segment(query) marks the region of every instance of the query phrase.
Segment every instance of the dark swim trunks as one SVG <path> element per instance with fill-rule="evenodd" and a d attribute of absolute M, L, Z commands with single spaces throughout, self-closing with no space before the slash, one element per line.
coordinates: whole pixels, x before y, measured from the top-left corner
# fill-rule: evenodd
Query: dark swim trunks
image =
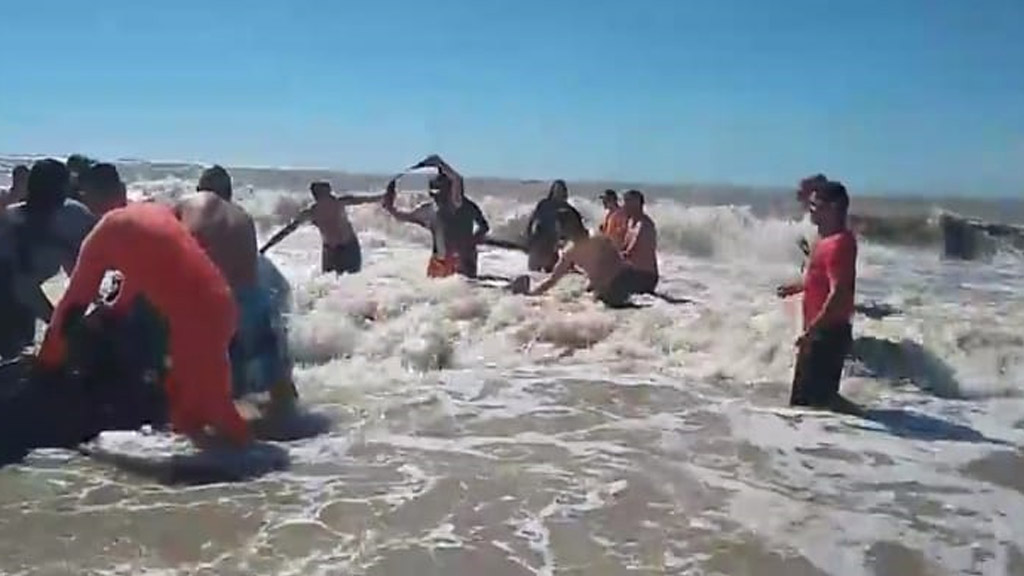
<path fill-rule="evenodd" d="M 322 273 L 333 272 L 337 274 L 352 273 L 356 273 L 360 272 L 362 263 L 361 252 L 361 248 L 358 239 L 353 239 L 351 242 L 334 246 L 323 245 L 322 250 Z"/>
<path fill-rule="evenodd" d="M 630 297 L 635 294 L 644 294 L 653 293 L 659 280 L 658 274 L 641 271 L 631 267 L 625 267 L 612 281 L 604 292 L 598 295 L 598 299 L 602 301 L 606 306 L 613 308 L 625 307 L 629 305 Z"/>
<path fill-rule="evenodd" d="M 790 406 L 802 406 L 827 407 L 837 398 L 844 362 L 852 344 L 852 326 L 848 323 L 819 329 L 811 341 L 798 353 L 791 393 Z"/>

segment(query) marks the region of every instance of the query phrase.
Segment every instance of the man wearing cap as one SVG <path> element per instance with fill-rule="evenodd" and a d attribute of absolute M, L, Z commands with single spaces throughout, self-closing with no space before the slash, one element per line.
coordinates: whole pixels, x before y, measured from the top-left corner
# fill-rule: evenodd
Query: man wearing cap
<path fill-rule="evenodd" d="M 465 196 L 463 177 L 438 155 L 432 154 L 412 168 L 435 168 L 438 174 L 430 179 L 430 195 L 433 201 L 421 204 L 411 211 L 395 209 L 396 180 L 389 182 L 382 204 L 387 211 L 399 221 L 421 226 L 429 230 L 433 241 L 430 260 L 427 265 L 427 277 L 438 278 L 459 274 L 468 278 L 477 278 L 477 245 L 485 239 L 490 229 L 483 212 L 477 204 Z"/>
<path fill-rule="evenodd" d="M 628 218 L 625 212 L 619 204 L 618 196 L 615 190 L 610 189 L 606 189 L 600 197 L 603 205 L 606 211 L 604 220 L 599 227 L 599 232 L 610 238 L 613 242 L 621 251 L 625 246 L 625 239 L 628 221 Z"/>

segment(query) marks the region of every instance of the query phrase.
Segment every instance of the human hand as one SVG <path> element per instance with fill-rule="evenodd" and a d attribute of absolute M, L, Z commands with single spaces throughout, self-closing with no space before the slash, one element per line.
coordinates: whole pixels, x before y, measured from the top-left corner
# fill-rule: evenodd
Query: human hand
<path fill-rule="evenodd" d="M 786 298 L 790 296 L 794 295 L 800 292 L 803 288 L 798 284 L 787 284 L 779 286 L 776 290 L 776 295 L 780 298 Z"/>

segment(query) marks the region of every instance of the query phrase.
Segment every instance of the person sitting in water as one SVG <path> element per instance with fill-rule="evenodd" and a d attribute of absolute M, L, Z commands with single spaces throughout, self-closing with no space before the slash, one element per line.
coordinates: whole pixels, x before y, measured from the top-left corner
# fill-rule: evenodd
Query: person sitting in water
<path fill-rule="evenodd" d="M 67 197 L 70 183 L 67 167 L 55 159 L 45 159 L 35 163 L 29 173 L 25 201 L 6 207 L 0 225 L 0 274 L 0 316 L 2 323 L 0 330 L 0 357 L 16 356 L 23 349 L 33 343 L 37 319 L 48 323 L 54 308 L 42 289 L 42 284 L 62 270 L 69 276 L 75 267 L 82 241 L 96 223 L 96 218 L 84 205 Z"/>
<path fill-rule="evenodd" d="M 279 353 L 273 308 L 269 295 L 258 283 L 257 241 L 254 220 L 242 207 L 232 202 L 233 190 L 231 177 L 223 167 L 215 165 L 201 173 L 196 192 L 179 199 L 174 208 L 175 214 L 193 235 L 223 275 L 232 291 L 239 314 L 238 330 L 231 342 L 230 353 L 233 369 L 233 393 L 236 398 L 251 393 L 271 392 L 272 406 L 283 408 L 291 404 L 297 396 L 289 367 Z"/>
<path fill-rule="evenodd" d="M 30 171 L 27 166 L 19 164 L 14 167 L 11 171 L 11 187 L 0 198 L 0 208 L 5 208 L 10 205 L 15 203 L 24 201 L 27 191 L 27 184 Z"/>
<path fill-rule="evenodd" d="M 241 446 L 250 440 L 249 427 L 232 402 L 232 371 L 228 355 L 229 345 L 236 331 L 238 312 L 227 280 L 196 239 L 168 207 L 155 203 L 133 203 L 109 212 L 102 218 L 82 244 L 79 261 L 47 329 L 36 363 L 42 372 L 58 373 L 67 365 L 67 335 L 65 325 L 73 315 L 93 302 L 107 273 L 115 270 L 120 281 L 113 281 L 107 298 L 114 313 L 126 313 L 143 300 L 166 323 L 168 348 L 167 371 L 163 379 L 169 421 L 175 429 L 200 443 L 212 436 Z"/>
<path fill-rule="evenodd" d="M 657 257 L 657 230 L 654 222 L 644 211 L 645 200 L 643 194 L 636 190 L 630 190 L 624 194 L 624 206 L 623 211 L 628 219 L 622 252 L 626 261 L 635 271 L 636 290 L 640 293 L 653 293 L 659 281 L 659 275 Z"/>
<path fill-rule="evenodd" d="M 551 185 L 548 195 L 538 203 L 532 213 L 527 226 L 528 270 L 537 271 L 551 272 L 558 260 L 559 242 L 562 238 L 557 225 L 557 214 L 560 209 L 576 210 L 568 202 L 568 189 L 564 180 L 555 180 Z"/>
<path fill-rule="evenodd" d="M 379 202 L 384 195 L 362 196 L 333 196 L 330 183 L 321 181 L 311 183 L 310 190 L 314 200 L 312 204 L 307 207 L 290 223 L 271 238 L 259 251 L 263 253 L 286 238 L 304 223 L 310 222 L 319 230 L 322 242 L 321 273 L 333 272 L 339 274 L 360 272 L 362 264 L 361 246 L 347 213 L 346 207 Z"/>
<path fill-rule="evenodd" d="M 432 254 L 427 271 L 428 277 L 446 277 L 457 273 L 473 279 L 477 276 L 478 244 L 485 239 L 489 231 L 489 225 L 478 205 L 464 195 L 463 177 L 437 155 L 432 155 L 412 168 L 432 167 L 437 169 L 439 174 L 430 180 L 430 192 L 433 202 L 422 204 L 412 211 L 402 211 L 395 208 L 396 180 L 389 182 L 382 204 L 389 213 L 400 221 L 420 225 L 432 233 Z"/>
<path fill-rule="evenodd" d="M 83 202 L 95 216 L 101 217 L 111 210 L 125 206 L 128 202 L 126 188 L 120 177 L 118 170 L 113 164 L 105 163 L 97 163 L 86 170 L 80 177 L 80 182 Z"/>
<path fill-rule="evenodd" d="M 777 294 L 781 299 L 803 292 L 803 332 L 796 342 L 798 350 L 790 401 L 790 405 L 828 407 L 842 402 L 838 392 L 845 358 L 852 344 L 852 332 L 851 323 L 855 308 L 857 240 L 846 224 L 849 202 L 849 196 L 844 186 L 836 181 L 817 185 L 810 195 L 808 204 L 811 218 L 817 228 L 819 239 L 813 247 L 803 281 L 777 288 Z"/>
<path fill-rule="evenodd" d="M 583 271 L 589 280 L 588 291 L 594 292 L 597 298 L 608 306 L 614 308 L 628 306 L 631 295 L 645 292 L 649 280 L 645 275 L 629 265 L 611 240 L 603 235 L 590 235 L 578 214 L 571 210 L 563 209 L 558 214 L 558 221 L 561 229 L 568 237 L 571 243 L 562 255 L 550 276 L 528 293 L 534 296 L 543 294 L 556 285 L 559 280 L 577 266 Z"/>
<path fill-rule="evenodd" d="M 628 221 L 628 218 L 625 211 L 619 204 L 618 196 L 615 190 L 607 189 L 601 195 L 602 204 L 606 211 L 604 220 L 599 227 L 599 232 L 607 236 L 621 249 L 625 248 L 626 243 L 625 239 Z"/>

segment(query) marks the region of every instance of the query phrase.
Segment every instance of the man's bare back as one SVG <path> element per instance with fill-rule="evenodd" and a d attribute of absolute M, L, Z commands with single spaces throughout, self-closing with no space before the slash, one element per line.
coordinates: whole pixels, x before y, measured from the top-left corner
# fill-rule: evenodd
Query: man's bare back
<path fill-rule="evenodd" d="M 212 260 L 219 268 L 235 292 L 254 286 L 257 282 L 257 240 L 254 222 L 244 209 L 210 192 L 196 192 L 186 196 L 176 204 L 175 211 L 179 218 L 198 240 Z"/>
<path fill-rule="evenodd" d="M 575 240 L 565 252 L 562 258 L 567 258 L 571 263 L 579 267 L 587 275 L 590 285 L 596 292 L 601 293 L 608 288 L 624 267 L 625 263 L 620 253 L 612 240 L 603 235 L 595 235 Z"/>

